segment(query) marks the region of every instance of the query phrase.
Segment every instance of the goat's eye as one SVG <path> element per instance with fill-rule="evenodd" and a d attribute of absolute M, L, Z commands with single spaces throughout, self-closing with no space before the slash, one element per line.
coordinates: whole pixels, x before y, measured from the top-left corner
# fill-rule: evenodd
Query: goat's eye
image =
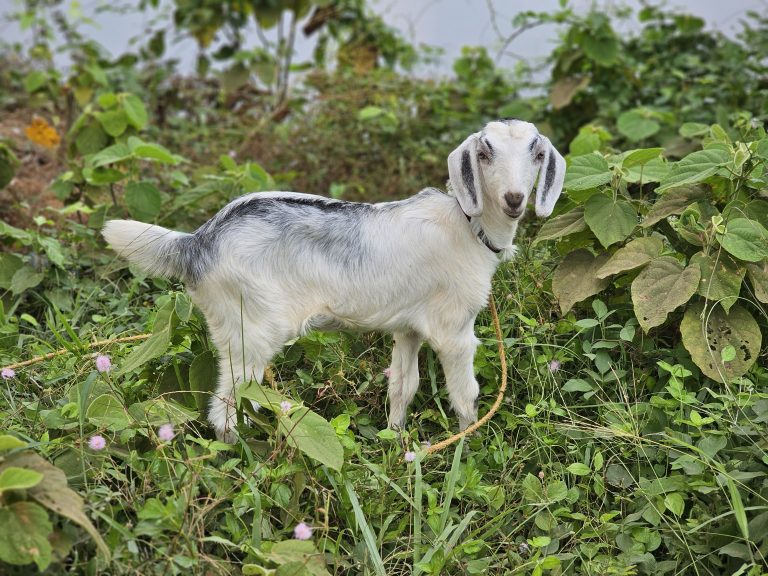
<path fill-rule="evenodd" d="M 543 161 L 545 156 L 544 152 L 538 152 L 535 158 L 537 162 L 539 162 Z"/>
<path fill-rule="evenodd" d="M 477 155 L 478 160 L 484 161 L 488 161 L 488 157 L 484 152 L 480 151 Z"/>

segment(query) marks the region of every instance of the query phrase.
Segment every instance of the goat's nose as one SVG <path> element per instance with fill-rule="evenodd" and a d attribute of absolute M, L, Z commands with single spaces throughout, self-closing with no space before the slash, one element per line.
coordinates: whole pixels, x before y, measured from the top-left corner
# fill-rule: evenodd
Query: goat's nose
<path fill-rule="evenodd" d="M 511 209 L 515 210 L 519 209 L 522 205 L 525 199 L 525 195 L 520 192 L 507 192 L 504 196 L 505 201 Z"/>

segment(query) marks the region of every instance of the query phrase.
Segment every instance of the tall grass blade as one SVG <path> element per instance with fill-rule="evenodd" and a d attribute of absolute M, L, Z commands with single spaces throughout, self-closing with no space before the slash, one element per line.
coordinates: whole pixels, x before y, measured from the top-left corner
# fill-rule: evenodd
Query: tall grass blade
<path fill-rule="evenodd" d="M 364 541 L 371 561 L 373 565 L 374 571 L 377 576 L 386 576 L 386 572 L 383 562 L 376 544 L 376 539 L 361 507 L 356 493 L 349 480 L 345 478 L 345 486 L 350 502 L 352 506 L 358 527 L 362 532 Z"/>

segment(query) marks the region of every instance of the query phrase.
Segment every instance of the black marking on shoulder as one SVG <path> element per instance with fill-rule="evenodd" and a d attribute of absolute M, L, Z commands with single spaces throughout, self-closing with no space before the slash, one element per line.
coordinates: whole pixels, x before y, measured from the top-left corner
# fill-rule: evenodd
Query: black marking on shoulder
<path fill-rule="evenodd" d="M 477 206 L 477 198 L 474 183 L 474 175 L 471 163 L 470 154 L 469 150 L 465 149 L 462 154 L 461 170 L 463 182 L 472 201 Z"/>
<path fill-rule="evenodd" d="M 543 197 L 542 199 L 545 199 L 551 188 L 554 181 L 555 174 L 556 170 L 556 159 L 554 154 L 550 153 L 549 155 L 549 159 L 546 170 L 544 186 Z"/>

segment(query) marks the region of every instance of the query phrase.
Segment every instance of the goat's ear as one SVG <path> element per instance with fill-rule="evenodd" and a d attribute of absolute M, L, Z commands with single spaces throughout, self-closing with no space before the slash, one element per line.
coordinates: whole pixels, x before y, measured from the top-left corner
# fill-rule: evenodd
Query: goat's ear
<path fill-rule="evenodd" d="M 566 163 L 564 159 L 552 145 L 548 139 L 542 136 L 544 143 L 545 157 L 542 163 L 538 179 L 538 185 L 536 191 L 535 209 L 538 217 L 548 217 L 552 212 L 556 202 L 562 191 L 566 168 Z"/>
<path fill-rule="evenodd" d="M 477 134 L 472 134 L 460 146 L 450 153 L 448 160 L 448 166 L 450 185 L 464 213 L 469 217 L 478 216 L 483 212 L 483 199 L 482 178 L 477 156 L 478 138 Z"/>

